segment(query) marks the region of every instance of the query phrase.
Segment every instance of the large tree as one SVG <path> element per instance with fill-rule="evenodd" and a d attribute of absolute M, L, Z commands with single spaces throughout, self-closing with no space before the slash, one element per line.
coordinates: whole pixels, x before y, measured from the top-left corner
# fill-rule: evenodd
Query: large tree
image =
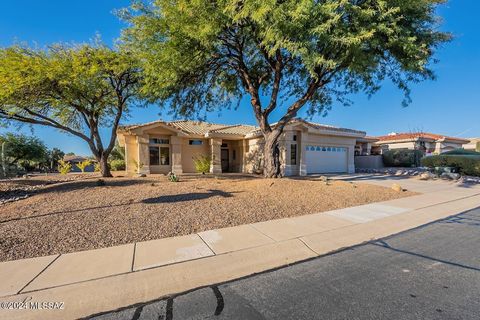
<path fill-rule="evenodd" d="M 145 63 L 145 93 L 171 107 L 174 112 L 183 116 L 196 116 L 200 112 L 231 106 L 245 95 L 249 96 L 252 108 L 265 140 L 264 153 L 264 172 L 266 177 L 277 177 L 281 175 L 280 168 L 278 140 L 288 122 L 299 114 L 303 107 L 309 116 L 326 112 L 337 99 L 348 104 L 345 94 L 363 91 L 372 95 L 387 77 L 407 93 L 404 102 L 408 102 L 409 83 L 434 77 L 430 65 L 435 49 L 450 38 L 448 34 L 438 31 L 435 10 L 444 0 L 321 0 L 155 0 L 146 2 L 136 2 L 130 9 L 123 12 L 123 17 L 132 24 L 123 34 L 128 47 L 133 47 Z M 279 109 L 282 115 L 276 123 L 272 125 L 270 117 L 273 111 Z"/>
<path fill-rule="evenodd" d="M 48 151 L 44 143 L 39 139 L 37 137 L 29 136 L 22 134 L 7 133 L 0 136 L 0 142 L 3 152 L 1 158 L 6 160 L 2 164 L 4 173 L 10 166 L 21 164 L 24 168 L 26 163 L 35 162 L 39 163 L 45 160 Z"/>
<path fill-rule="evenodd" d="M 80 138 L 87 142 L 95 158 L 100 164 L 102 175 L 106 177 L 111 175 L 107 162 L 108 157 L 115 145 L 117 128 L 121 119 L 128 112 L 130 105 L 137 99 L 140 76 L 138 65 L 132 55 L 127 52 L 113 50 L 103 45 L 55 45 L 42 50 L 16 46 L 0 50 L 0 119 L 7 122 L 15 122 L 52 127 Z M 104 144 L 100 132 L 100 128 L 109 128 L 110 136 Z"/>

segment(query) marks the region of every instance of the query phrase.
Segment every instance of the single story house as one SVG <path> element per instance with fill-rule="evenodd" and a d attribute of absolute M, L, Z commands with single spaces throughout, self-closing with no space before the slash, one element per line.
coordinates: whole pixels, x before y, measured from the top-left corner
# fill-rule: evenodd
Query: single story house
<path fill-rule="evenodd" d="M 85 168 L 85 172 L 94 172 L 95 164 L 96 160 L 93 160 L 86 157 L 75 155 L 65 155 L 63 158 L 64 161 L 69 163 L 72 165 L 71 172 L 81 172 L 81 170 L 76 165 L 86 160 L 89 160 L 93 163 L 91 164 Z"/>
<path fill-rule="evenodd" d="M 424 132 L 420 132 L 418 133 L 393 133 L 383 136 L 375 137 L 379 140 L 373 144 L 380 146 L 382 150 L 405 149 L 409 149 L 413 150 L 415 149 L 423 151 L 426 154 L 430 154 L 434 153 L 438 154 L 460 148 L 469 143 L 471 140 Z"/>
<path fill-rule="evenodd" d="M 471 142 L 465 145 L 464 144 L 464 149 L 467 150 L 480 152 L 480 138 L 469 138 L 470 141 Z"/>
<path fill-rule="evenodd" d="M 355 149 L 355 156 L 365 156 L 379 154 L 381 153 L 380 146 L 377 146 L 375 143 L 379 141 L 379 139 L 370 136 L 366 136 L 357 139 Z"/>
<path fill-rule="evenodd" d="M 246 125 L 226 125 L 186 120 L 169 122 L 161 120 L 143 124 L 120 126 L 117 132 L 119 144 L 125 148 L 126 167 L 127 173 L 195 173 L 194 159 L 201 156 L 208 156 L 211 160 L 210 173 L 230 172 L 251 173 L 260 173 L 262 166 L 262 157 L 263 137 L 258 127 Z M 294 119 L 287 125 L 280 139 L 280 148 L 283 174 L 287 176 L 315 173 L 335 173 L 346 172 L 351 173 L 355 172 L 354 160 L 355 148 L 357 140 L 365 137 L 366 132 L 313 123 L 298 119 Z"/>

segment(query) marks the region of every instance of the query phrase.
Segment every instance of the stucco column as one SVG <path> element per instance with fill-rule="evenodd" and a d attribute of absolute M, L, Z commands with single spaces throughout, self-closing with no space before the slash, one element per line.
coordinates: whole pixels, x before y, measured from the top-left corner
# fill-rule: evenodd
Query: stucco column
<path fill-rule="evenodd" d="M 148 136 L 143 135 L 145 136 L 137 136 L 138 150 L 138 156 L 137 169 L 139 174 L 149 174 L 150 172 L 149 161 L 149 140 Z"/>
<path fill-rule="evenodd" d="M 222 173 L 221 160 L 221 149 L 222 139 L 210 139 L 210 154 L 211 158 L 210 173 Z"/>
<path fill-rule="evenodd" d="M 297 143 L 298 141 L 301 143 L 297 144 L 297 151 L 299 159 L 299 175 L 301 176 L 305 176 L 307 175 L 306 154 L 306 148 L 308 137 L 308 132 L 301 132 L 299 140 L 297 135 Z"/>
<path fill-rule="evenodd" d="M 249 142 L 248 140 L 243 140 L 241 141 L 242 153 L 242 162 L 241 167 L 242 173 L 246 173 L 248 169 L 247 166 L 247 153 Z"/>
<path fill-rule="evenodd" d="M 355 173 L 355 165 L 354 161 L 355 155 L 355 147 L 354 145 L 347 147 L 347 162 L 348 166 L 347 167 L 348 173 Z"/>
<path fill-rule="evenodd" d="M 366 151 L 366 155 L 371 155 L 371 153 L 372 143 L 367 143 L 366 146 L 367 146 Z"/>
<path fill-rule="evenodd" d="M 171 157 L 172 162 L 171 171 L 176 174 L 181 174 L 183 173 L 182 160 L 182 142 L 183 142 L 182 138 L 181 138 L 177 136 L 171 136 Z"/>
<path fill-rule="evenodd" d="M 292 131 L 288 131 L 284 133 L 284 142 L 283 140 L 284 147 L 280 149 L 281 155 L 281 159 L 284 161 L 281 161 L 282 172 L 284 176 L 291 176 L 295 174 L 294 169 L 296 166 L 291 163 L 291 145 L 295 143 L 296 143 L 293 139 L 293 135 L 297 133 Z M 297 161 L 298 159 L 298 152 L 297 154 Z M 297 147 L 297 153 L 298 151 L 298 145 Z"/>

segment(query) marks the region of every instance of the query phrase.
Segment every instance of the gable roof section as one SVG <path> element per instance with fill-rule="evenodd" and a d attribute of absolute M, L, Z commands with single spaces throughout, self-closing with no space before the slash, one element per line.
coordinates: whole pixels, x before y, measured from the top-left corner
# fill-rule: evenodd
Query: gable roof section
<path fill-rule="evenodd" d="M 244 136 L 254 131 L 258 130 L 258 127 L 247 125 L 233 125 L 231 126 L 224 127 L 217 129 L 211 130 L 210 133 L 226 134 L 237 135 L 242 135 Z"/>
<path fill-rule="evenodd" d="M 165 126 L 184 133 L 188 135 L 208 136 L 210 134 L 215 134 L 247 137 L 253 137 L 261 135 L 260 128 L 255 126 L 239 124 L 235 125 L 231 125 L 217 124 L 200 121 L 185 120 L 173 121 L 169 122 L 159 120 L 142 124 L 125 125 L 119 127 L 119 132 L 128 132 L 137 129 L 154 126 L 156 124 Z M 343 133 L 365 136 L 366 132 L 326 125 L 310 122 L 300 119 L 293 119 L 288 125 L 293 125 L 297 123 L 301 123 L 314 129 Z M 273 128 L 276 124 L 275 122 L 272 126 Z"/>
<path fill-rule="evenodd" d="M 192 134 L 199 135 L 204 135 L 211 131 L 227 127 L 229 126 L 221 124 L 216 124 L 205 122 L 200 121 L 182 120 L 178 120 L 180 121 L 166 122 L 166 124 L 182 131 Z"/>
<path fill-rule="evenodd" d="M 445 140 L 457 142 L 464 144 L 469 143 L 468 139 L 459 138 L 436 134 L 425 132 L 421 133 L 399 133 L 377 137 L 379 143 L 384 143 L 396 141 L 411 141 L 419 139 L 424 139 L 436 141 L 445 141 Z"/>

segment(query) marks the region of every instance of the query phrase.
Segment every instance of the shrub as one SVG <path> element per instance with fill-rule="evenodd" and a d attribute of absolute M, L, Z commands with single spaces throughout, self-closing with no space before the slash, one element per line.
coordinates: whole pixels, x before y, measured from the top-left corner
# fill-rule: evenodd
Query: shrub
<path fill-rule="evenodd" d="M 203 155 L 195 157 L 194 158 L 194 162 L 195 170 L 199 173 L 200 173 L 204 174 L 209 172 L 210 170 L 211 162 L 211 158 L 208 156 Z"/>
<path fill-rule="evenodd" d="M 84 173 L 86 167 L 87 167 L 92 164 L 92 161 L 87 159 L 88 160 L 85 160 L 75 165 L 81 170 L 82 173 Z"/>
<path fill-rule="evenodd" d="M 167 176 L 169 181 L 172 182 L 178 182 L 179 180 L 179 179 L 175 173 L 171 172 L 169 172 Z"/>
<path fill-rule="evenodd" d="M 466 175 L 476 176 L 480 176 L 480 156 L 464 155 L 450 155 L 445 155 L 430 156 L 423 158 L 421 162 L 423 166 L 432 168 L 439 167 L 452 167 L 456 169 L 459 173 Z"/>
<path fill-rule="evenodd" d="M 72 167 L 72 165 L 70 163 L 63 160 L 59 160 L 58 163 L 58 170 L 62 175 L 66 175 L 67 174 L 71 171 Z"/>
<path fill-rule="evenodd" d="M 125 161 L 121 159 L 114 159 L 116 160 L 111 160 L 109 164 L 111 169 L 112 170 L 116 171 L 125 170 Z"/>
<path fill-rule="evenodd" d="M 465 155 L 480 156 L 480 152 L 473 151 L 469 150 L 466 150 L 462 148 L 458 148 L 460 149 L 457 149 L 442 153 L 442 155 Z"/>
<path fill-rule="evenodd" d="M 101 170 L 100 163 L 96 162 L 94 165 L 94 172 L 100 172 Z"/>
<path fill-rule="evenodd" d="M 383 153 L 383 161 L 385 165 L 389 167 L 406 167 L 419 166 L 421 157 L 422 158 L 423 154 L 420 150 L 409 150 L 399 149 L 397 150 L 390 150 Z"/>

